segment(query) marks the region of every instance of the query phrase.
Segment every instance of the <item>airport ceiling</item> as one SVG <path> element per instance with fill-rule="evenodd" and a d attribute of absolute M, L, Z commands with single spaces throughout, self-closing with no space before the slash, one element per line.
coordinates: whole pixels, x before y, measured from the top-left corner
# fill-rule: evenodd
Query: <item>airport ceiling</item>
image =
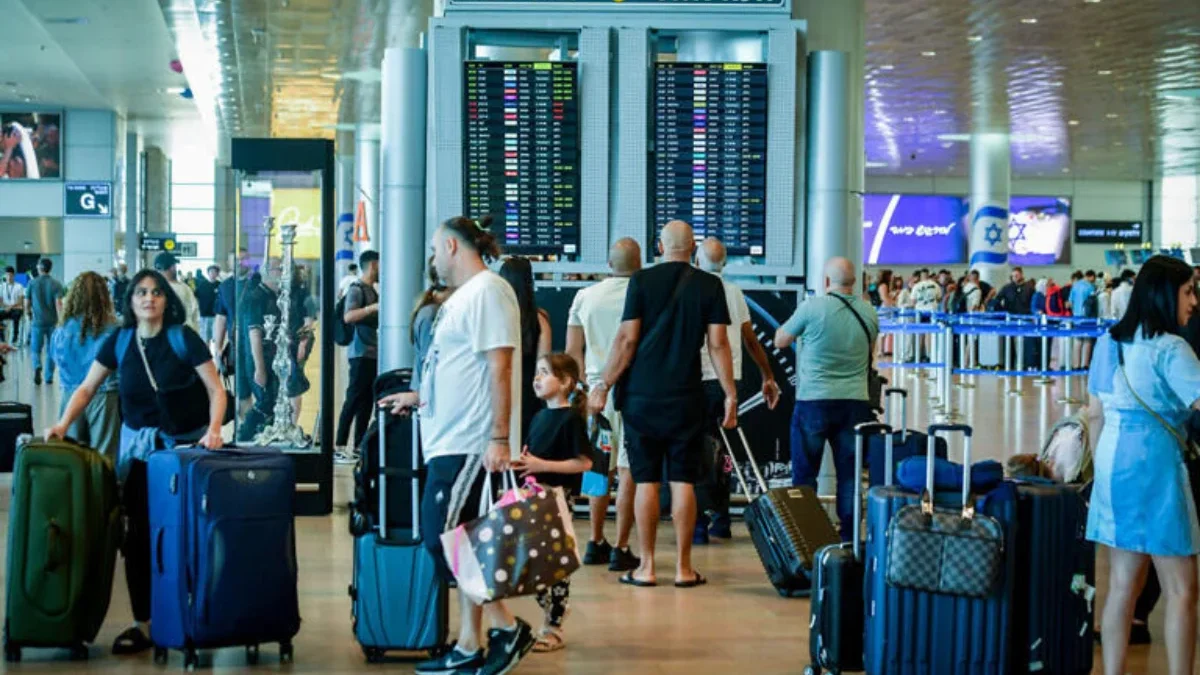
<path fill-rule="evenodd" d="M 865 125 L 868 175 L 967 175 L 969 150 L 965 139 L 972 131 L 1011 128 L 1013 175 L 1144 180 L 1160 174 L 1200 173 L 1200 1 L 1167 0 L 867 0 Z M 379 121 L 379 63 L 386 46 L 415 45 L 432 8 L 432 0 L 0 0 L 0 16 L 6 16 L 6 59 L 0 60 L 0 100 L 117 108 L 152 137 L 202 120 L 232 136 L 333 137 L 337 130 L 353 130 L 356 120 Z M 183 61 L 188 82 L 165 66 L 177 55 Z M 174 93 L 188 83 L 196 95 L 194 105 Z"/>

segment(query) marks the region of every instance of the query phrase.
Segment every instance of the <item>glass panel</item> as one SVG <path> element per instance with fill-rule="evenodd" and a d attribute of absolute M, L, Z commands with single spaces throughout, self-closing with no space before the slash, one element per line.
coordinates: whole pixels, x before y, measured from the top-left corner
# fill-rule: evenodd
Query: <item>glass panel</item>
<path fill-rule="evenodd" d="M 201 185 L 177 184 L 172 185 L 171 196 L 171 209 L 215 209 L 215 190 L 213 185 Z"/>
<path fill-rule="evenodd" d="M 180 266 L 186 270 L 201 269 L 213 263 L 215 258 L 215 235 L 180 235 L 176 237 L 178 243 L 196 243 L 196 255 L 192 256 L 180 255 L 181 261 Z"/>
<path fill-rule="evenodd" d="M 213 159 L 204 157 L 189 157 L 185 159 L 173 159 L 171 163 L 171 180 L 173 184 L 213 184 L 215 180 L 215 167 Z"/>
<path fill-rule="evenodd" d="M 215 231 L 215 218 L 213 210 L 172 210 L 171 215 L 172 222 L 171 231 L 177 234 L 189 234 L 212 235 Z"/>
<path fill-rule="evenodd" d="M 238 443 L 279 447 L 289 452 L 320 452 L 314 445 L 319 414 L 336 414 L 322 408 L 319 385 L 324 367 L 316 339 L 320 317 L 319 303 L 322 214 L 321 172 L 267 172 L 237 175 L 237 248 L 240 258 L 234 284 L 236 303 L 230 336 L 234 341 L 235 387 L 240 413 L 236 422 L 235 436 Z"/>

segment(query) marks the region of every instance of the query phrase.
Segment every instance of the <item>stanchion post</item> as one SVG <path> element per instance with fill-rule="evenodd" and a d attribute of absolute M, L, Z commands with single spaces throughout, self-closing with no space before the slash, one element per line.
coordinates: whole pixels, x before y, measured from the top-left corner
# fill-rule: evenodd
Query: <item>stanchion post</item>
<path fill-rule="evenodd" d="M 1049 374 L 1050 340 L 1048 336 L 1044 335 L 1040 338 L 1041 342 L 1040 367 L 1043 374 L 1039 377 L 1033 380 L 1035 385 L 1044 386 L 1053 382 L 1053 378 Z M 1044 331 L 1048 328 L 1047 316 L 1043 313 L 1039 318 L 1038 324 L 1040 329 Z"/>
<path fill-rule="evenodd" d="M 1016 345 L 1017 361 L 1017 374 L 1015 378 L 1015 387 L 1011 387 L 1008 392 L 1008 396 L 1014 396 L 1018 397 L 1023 395 L 1023 378 L 1021 374 L 1024 370 L 1024 337 L 1016 337 L 1015 341 Z"/>
<path fill-rule="evenodd" d="M 1058 403 L 1068 405 L 1078 404 L 1080 401 L 1074 398 L 1072 394 L 1072 365 L 1071 358 L 1073 353 L 1074 337 L 1070 332 L 1073 328 L 1071 321 L 1065 321 L 1064 326 L 1069 333 L 1062 341 L 1062 349 L 1063 353 L 1062 360 L 1065 365 L 1063 369 L 1064 387 L 1064 396 L 1058 399 Z"/>
<path fill-rule="evenodd" d="M 944 363 L 942 368 L 943 378 L 943 412 L 942 417 L 945 422 L 955 422 L 961 419 L 953 401 L 951 390 L 953 373 L 953 327 L 950 321 L 946 321 L 942 335 Z"/>

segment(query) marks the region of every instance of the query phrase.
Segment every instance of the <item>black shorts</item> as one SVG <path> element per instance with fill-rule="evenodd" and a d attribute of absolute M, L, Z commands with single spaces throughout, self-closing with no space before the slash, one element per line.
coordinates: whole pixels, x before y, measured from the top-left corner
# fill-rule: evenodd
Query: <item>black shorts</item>
<path fill-rule="evenodd" d="M 456 455 L 433 458 L 426 463 L 426 481 L 420 507 L 420 530 L 423 544 L 432 554 L 438 569 L 446 581 L 454 581 L 453 574 L 445 561 L 440 537 L 443 533 L 479 517 L 480 499 L 486 473 L 482 465 L 482 455 Z"/>
<path fill-rule="evenodd" d="M 625 438 L 632 477 L 635 483 L 660 483 L 665 479 L 669 482 L 694 484 L 700 478 L 704 448 L 706 415 L 703 396 L 682 400 L 645 399 L 630 396 L 623 411 Z"/>

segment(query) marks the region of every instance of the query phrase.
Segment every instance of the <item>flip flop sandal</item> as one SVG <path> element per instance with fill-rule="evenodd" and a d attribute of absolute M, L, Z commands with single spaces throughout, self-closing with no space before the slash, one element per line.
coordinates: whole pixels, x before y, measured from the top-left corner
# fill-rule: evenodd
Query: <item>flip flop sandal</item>
<path fill-rule="evenodd" d="M 154 646 L 147 636 L 137 627 L 131 627 L 119 635 L 113 643 L 112 654 L 117 656 L 137 654 L 150 649 Z"/>
<path fill-rule="evenodd" d="M 693 588 L 707 584 L 707 579 L 698 572 L 697 571 L 694 579 L 686 581 L 676 581 L 673 585 L 677 588 Z"/>
<path fill-rule="evenodd" d="M 538 634 L 535 643 L 533 647 L 533 651 L 539 653 L 547 653 L 562 650 L 565 646 L 565 640 L 559 631 L 549 628 L 543 628 Z"/>
<path fill-rule="evenodd" d="M 637 587 L 657 587 L 657 581 L 645 581 L 636 579 L 633 575 L 633 571 L 629 571 L 624 575 L 619 578 L 620 583 Z"/>

